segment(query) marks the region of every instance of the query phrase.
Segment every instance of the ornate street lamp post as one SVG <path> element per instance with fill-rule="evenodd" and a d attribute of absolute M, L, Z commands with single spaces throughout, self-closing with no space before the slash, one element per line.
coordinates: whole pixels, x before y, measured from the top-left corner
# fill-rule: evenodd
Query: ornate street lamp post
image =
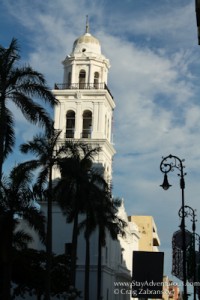
<path fill-rule="evenodd" d="M 195 2 L 196 14 L 196 19 L 198 34 L 198 43 L 200 46 L 200 0 L 196 0 Z"/>
<path fill-rule="evenodd" d="M 199 284 L 200 278 L 200 235 L 196 233 L 195 234 L 195 241 L 197 241 L 198 245 L 198 249 L 199 250 L 195 251 L 195 258 L 196 262 L 195 266 L 196 268 L 195 270 L 196 274 L 195 272 L 196 278 L 196 280 Z M 198 287 L 200 286 L 196 287 L 196 291 L 198 294 L 199 296 L 200 294 L 200 287 Z"/>
<path fill-rule="evenodd" d="M 187 300 L 187 279 L 186 258 L 186 242 L 185 221 L 185 202 L 184 195 L 185 183 L 184 176 L 187 174 L 182 170 L 186 167 L 183 166 L 183 161 L 185 160 L 182 160 L 176 156 L 170 154 L 169 156 L 163 158 L 160 165 L 160 169 L 163 174 L 164 172 L 164 180 L 162 185 L 160 186 L 165 190 L 169 190 L 167 189 L 171 186 L 168 181 L 167 175 L 170 171 L 174 171 L 174 169 L 178 169 L 180 173 L 177 174 L 180 178 L 181 199 L 182 201 L 181 209 L 182 213 L 182 220 L 181 224 L 182 236 L 182 241 L 183 261 L 183 300 Z"/>
<path fill-rule="evenodd" d="M 193 288 L 194 292 L 193 299 L 196 300 L 196 251 L 195 247 L 196 227 L 196 210 L 195 210 L 191 207 L 187 205 L 184 206 L 185 217 L 189 217 L 190 216 L 192 217 L 191 222 L 192 220 L 192 239 L 191 248 L 190 255 L 192 256 L 192 260 L 190 263 L 190 261 L 188 262 L 190 266 L 190 273 L 188 269 L 188 278 L 194 283 Z M 182 219 L 183 218 L 182 213 L 182 208 L 181 208 L 178 213 L 180 218 Z M 180 228 L 182 225 L 181 223 Z M 191 279 L 190 277 L 191 275 Z"/>

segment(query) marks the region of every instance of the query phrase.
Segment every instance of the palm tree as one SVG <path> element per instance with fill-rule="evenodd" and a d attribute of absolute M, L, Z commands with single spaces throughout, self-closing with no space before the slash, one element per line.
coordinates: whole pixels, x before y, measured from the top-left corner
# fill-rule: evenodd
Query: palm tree
<path fill-rule="evenodd" d="M 61 131 L 53 129 L 45 134 L 41 134 L 34 136 L 33 140 L 21 145 L 20 150 L 24 153 L 30 153 L 35 155 L 37 159 L 33 159 L 22 164 L 28 169 L 33 170 L 39 168 L 40 171 L 38 176 L 37 185 L 40 191 L 44 191 L 46 188 L 47 212 L 47 241 L 46 245 L 47 259 L 47 276 L 46 295 L 46 299 L 49 300 L 51 291 L 51 268 L 52 246 L 52 203 L 53 199 L 52 180 L 52 175 L 53 169 L 62 155 L 66 152 L 66 148 L 65 144 L 58 146 L 59 139 Z"/>
<path fill-rule="evenodd" d="M 85 231 L 84 233 L 86 244 L 85 267 L 85 275 L 84 298 L 85 300 L 89 300 L 90 282 L 90 238 L 92 233 L 94 232 L 98 225 L 98 221 L 99 209 L 101 210 L 101 204 L 105 201 L 104 197 L 108 197 L 109 187 L 107 183 L 104 179 L 101 173 L 93 167 L 92 167 L 88 174 L 88 185 L 87 196 L 84 204 L 85 218 L 79 225 L 79 229 Z"/>
<path fill-rule="evenodd" d="M 2 176 L 2 169 L 3 163 L 8 154 L 12 151 L 15 142 L 14 125 L 14 115 L 8 107 L 8 103 L 11 101 L 19 108 L 26 119 L 34 124 L 39 124 L 49 129 L 52 123 L 50 116 L 40 104 L 32 99 L 33 96 L 39 99 L 53 107 L 57 102 L 55 98 L 46 85 L 46 83 L 43 75 L 33 69 L 29 66 L 18 67 L 17 64 L 20 59 L 19 51 L 19 47 L 16 39 L 13 39 L 7 49 L 0 45 L 0 181 Z"/>
<path fill-rule="evenodd" d="M 85 265 L 85 272 L 84 291 L 84 298 L 85 300 L 89 300 L 90 282 L 90 237 L 92 233 L 95 229 L 96 228 L 96 224 L 94 216 L 91 211 L 87 211 L 86 215 L 85 226 L 85 236 L 86 246 Z"/>
<path fill-rule="evenodd" d="M 80 222 L 79 227 L 80 230 L 84 230 L 84 234 L 86 243 L 85 268 L 85 276 L 84 299 L 89 300 L 89 293 L 90 287 L 89 283 L 90 277 L 90 238 L 92 233 L 98 228 L 98 256 L 97 279 L 97 300 L 101 299 L 101 255 L 102 249 L 106 244 L 106 237 L 108 233 L 113 240 L 117 240 L 119 234 L 123 236 L 125 235 L 124 227 L 126 226 L 126 222 L 121 219 L 117 216 L 117 207 L 121 206 L 121 201 L 118 199 L 112 199 L 111 187 L 106 181 L 100 172 L 93 167 L 92 167 L 88 173 L 88 179 L 87 192 L 84 204 L 85 219 Z"/>
<path fill-rule="evenodd" d="M 71 285 L 75 286 L 76 276 L 77 243 L 78 241 L 78 232 L 79 214 L 85 213 L 85 204 L 88 198 L 88 187 L 90 175 L 89 173 L 91 169 L 94 157 L 100 151 L 100 147 L 92 148 L 88 145 L 84 143 L 78 142 L 68 142 L 68 152 L 67 157 L 63 158 L 64 159 L 59 162 L 59 166 L 61 174 L 61 178 L 57 185 L 55 189 L 57 196 L 58 202 L 63 212 L 67 217 L 67 223 L 73 223 L 72 238 L 72 245 L 71 268 Z"/>
<path fill-rule="evenodd" d="M 99 209 L 97 209 L 97 213 L 98 239 L 98 254 L 97 277 L 97 300 L 101 300 L 101 285 L 102 279 L 101 281 L 102 265 L 102 247 L 106 247 L 106 238 L 107 234 L 111 236 L 112 240 L 116 240 L 118 239 L 118 235 L 124 236 L 125 234 L 124 228 L 127 225 L 126 222 L 117 216 L 117 207 L 121 206 L 121 201 L 118 199 L 111 199 L 111 194 L 107 193 L 102 199 Z"/>
<path fill-rule="evenodd" d="M 31 172 L 22 166 L 18 165 L 10 173 L 8 177 L 3 176 L 0 186 L 0 235 L 1 239 L 0 248 L 0 262 L 4 271 L 1 274 L 3 277 L 2 281 L 3 285 L 3 289 L 2 294 L 0 298 L 8 300 L 10 299 L 11 276 L 12 270 L 12 251 L 13 243 L 16 242 L 16 237 L 14 233 L 19 223 L 23 221 L 28 223 L 29 228 L 33 228 L 38 233 L 41 240 L 43 243 L 45 238 L 44 229 L 44 223 L 45 219 L 43 215 L 33 204 L 34 196 L 30 186 L 32 178 Z M 19 232 L 18 232 L 18 236 L 24 234 Z M 26 238 L 28 242 L 28 237 L 26 237 Z"/>

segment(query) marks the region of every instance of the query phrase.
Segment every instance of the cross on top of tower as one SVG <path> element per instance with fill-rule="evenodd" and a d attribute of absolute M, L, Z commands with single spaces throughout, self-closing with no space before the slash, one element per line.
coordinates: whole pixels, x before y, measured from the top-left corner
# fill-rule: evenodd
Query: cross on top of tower
<path fill-rule="evenodd" d="M 85 33 L 75 40 L 74 44 L 73 45 L 72 53 L 80 53 L 84 52 L 93 53 L 101 55 L 101 46 L 99 40 L 92 35 L 89 31 L 89 19 L 87 14 L 86 17 L 86 26 Z"/>
<path fill-rule="evenodd" d="M 89 19 L 87 14 L 86 17 L 86 33 L 89 33 Z"/>

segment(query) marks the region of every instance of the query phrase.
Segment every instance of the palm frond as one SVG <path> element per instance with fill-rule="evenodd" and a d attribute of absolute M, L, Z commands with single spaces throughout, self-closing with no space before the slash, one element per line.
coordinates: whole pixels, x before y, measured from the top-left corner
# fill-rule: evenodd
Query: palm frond
<path fill-rule="evenodd" d="M 46 140 L 45 140 L 43 135 L 39 134 L 35 136 L 34 137 L 32 141 L 29 141 L 21 145 L 20 146 L 20 150 L 21 152 L 26 154 L 29 153 L 33 154 L 37 157 L 43 156 L 45 152 L 46 154 L 47 149 L 47 145 Z"/>
<path fill-rule="evenodd" d="M 37 179 L 37 184 L 40 189 L 44 189 L 44 187 L 47 183 L 48 181 L 49 169 L 47 165 L 46 169 L 44 166 L 42 169 L 39 173 Z"/>
<path fill-rule="evenodd" d="M 46 81 L 43 75 L 40 73 L 32 69 L 32 67 L 28 65 L 24 66 L 21 66 L 23 67 L 13 69 L 11 73 L 10 74 L 10 84 L 14 85 L 18 87 L 19 85 L 19 87 L 25 82 L 30 82 L 35 83 L 41 85 L 46 85 Z"/>
<path fill-rule="evenodd" d="M 34 229 L 38 234 L 41 241 L 43 244 L 45 241 L 45 219 L 46 221 L 44 214 L 35 207 L 33 206 L 32 206 L 23 211 L 23 216 L 24 220 L 28 223 L 29 227 Z"/>
<path fill-rule="evenodd" d="M 15 143 L 14 129 L 14 124 L 13 117 L 10 111 L 6 108 L 5 109 L 5 119 L 6 117 L 5 126 L 6 130 L 5 131 L 4 150 L 4 159 L 7 158 L 8 154 L 12 152 L 13 147 Z"/>
<path fill-rule="evenodd" d="M 34 241 L 33 240 L 33 239 L 31 235 L 27 233 L 23 230 L 19 230 L 15 232 L 13 236 L 13 245 L 16 249 L 21 250 L 27 248 L 28 244 Z"/>
<path fill-rule="evenodd" d="M 33 172 L 36 169 L 40 167 L 40 161 L 39 161 L 35 159 L 28 161 L 18 164 L 20 165 L 18 166 L 24 167 L 22 168 L 27 169 L 27 171 Z"/>
<path fill-rule="evenodd" d="M 27 167 L 23 164 L 18 164 L 17 166 L 12 169 L 9 175 L 10 184 L 13 188 L 18 189 L 21 187 L 19 186 L 25 186 L 31 183 L 33 175 Z"/>
<path fill-rule="evenodd" d="M 50 128 L 52 125 L 52 121 L 49 114 L 48 114 L 44 108 L 35 102 L 30 98 L 26 95 L 18 92 L 13 92 L 12 95 L 12 99 L 18 108 L 19 107 L 22 112 L 24 116 L 29 122 L 43 126 L 47 128 Z"/>
<path fill-rule="evenodd" d="M 35 77 L 34 77 L 29 80 L 28 80 L 17 86 L 17 92 L 20 94 L 25 94 L 30 97 L 32 97 L 34 96 L 42 100 L 46 103 L 47 103 L 52 107 L 54 107 L 58 102 L 57 100 L 49 89 L 43 84 L 38 83 L 33 81 L 34 78 L 35 80 Z"/>
<path fill-rule="evenodd" d="M 15 38 L 13 38 L 8 48 L 4 48 L 3 46 L 0 46 L 0 54 L 1 52 L 0 59 L 0 71 L 2 80 L 5 81 L 7 77 L 10 73 L 13 67 L 14 63 L 20 59 L 18 42 L 17 41 Z"/>

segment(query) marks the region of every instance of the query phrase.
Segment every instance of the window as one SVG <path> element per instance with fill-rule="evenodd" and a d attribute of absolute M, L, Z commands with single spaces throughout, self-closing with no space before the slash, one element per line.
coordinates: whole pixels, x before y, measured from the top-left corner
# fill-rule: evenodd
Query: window
<path fill-rule="evenodd" d="M 67 112 L 66 119 L 66 138 L 74 138 L 75 124 L 75 112 L 71 110 Z"/>
<path fill-rule="evenodd" d="M 86 72 L 83 70 L 81 70 L 79 74 L 79 87 L 80 89 L 84 89 L 85 87 Z"/>
<path fill-rule="evenodd" d="M 99 74 L 100 73 L 96 72 L 94 74 L 94 88 L 98 89 L 99 87 Z"/>
<path fill-rule="evenodd" d="M 108 125 L 107 130 L 107 137 L 109 140 L 109 135 L 110 127 L 109 118 L 108 120 L 107 127 Z"/>
<path fill-rule="evenodd" d="M 71 85 L 71 72 L 69 72 L 68 75 L 68 89 Z"/>
<path fill-rule="evenodd" d="M 92 112 L 88 110 L 86 110 L 85 112 L 84 110 L 83 117 L 83 127 L 82 138 L 91 138 L 92 126 Z"/>
<path fill-rule="evenodd" d="M 105 114 L 105 129 L 104 127 L 105 137 L 107 133 L 107 116 Z"/>

